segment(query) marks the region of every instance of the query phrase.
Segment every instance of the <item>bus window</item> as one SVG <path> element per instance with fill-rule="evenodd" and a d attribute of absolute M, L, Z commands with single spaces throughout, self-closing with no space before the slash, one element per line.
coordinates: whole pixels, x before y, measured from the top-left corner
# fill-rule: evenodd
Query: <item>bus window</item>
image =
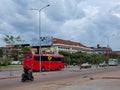
<path fill-rule="evenodd" d="M 51 60 L 52 61 L 62 61 L 64 59 L 61 57 L 55 57 L 53 56 Z"/>
<path fill-rule="evenodd" d="M 40 59 L 39 56 L 34 56 L 34 60 L 37 61 L 41 60 Z"/>
<path fill-rule="evenodd" d="M 41 61 L 48 61 L 48 60 L 47 56 L 41 56 Z M 40 56 L 34 56 L 34 60 L 36 61 L 40 61 Z"/>

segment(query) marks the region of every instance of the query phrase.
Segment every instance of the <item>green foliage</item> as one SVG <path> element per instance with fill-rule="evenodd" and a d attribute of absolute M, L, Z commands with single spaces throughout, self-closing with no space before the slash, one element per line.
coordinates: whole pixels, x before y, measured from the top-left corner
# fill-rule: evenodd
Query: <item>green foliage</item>
<path fill-rule="evenodd" d="M 3 52 L 1 48 L 0 49 L 0 57 L 4 56 L 3 55 Z"/>
<path fill-rule="evenodd" d="M 31 52 L 30 48 L 28 47 L 22 47 L 23 54 L 24 53 Z"/>
<path fill-rule="evenodd" d="M 6 66 L 10 64 L 13 60 L 9 58 L 3 59 L 4 58 L 0 58 L 0 65 Z"/>
<path fill-rule="evenodd" d="M 11 44 L 14 43 L 14 37 L 13 36 L 5 35 L 5 37 L 3 37 L 3 39 L 7 44 Z"/>
<path fill-rule="evenodd" d="M 0 65 L 0 69 L 20 69 L 21 67 L 21 65 L 8 65 L 6 66 Z"/>
<path fill-rule="evenodd" d="M 96 54 L 92 57 L 94 58 L 93 63 L 96 64 L 100 64 L 98 63 L 102 62 L 106 61 L 107 63 L 107 60 L 104 54 Z"/>
<path fill-rule="evenodd" d="M 77 53 L 73 53 L 73 57 L 75 62 L 78 64 L 86 62 L 90 62 L 89 56 L 90 55 L 84 52 L 75 52 Z"/>
<path fill-rule="evenodd" d="M 21 42 L 24 42 L 24 40 L 22 40 L 20 36 L 15 37 L 11 35 L 5 35 L 3 38 L 3 39 L 5 42 L 5 43 L 9 44 L 13 44 Z"/>
<path fill-rule="evenodd" d="M 18 46 L 13 50 L 14 56 L 14 60 L 18 60 L 22 61 L 24 53 L 28 52 L 32 52 L 31 51 L 29 47 Z"/>
<path fill-rule="evenodd" d="M 71 53 L 63 51 L 61 51 L 58 53 L 64 56 L 64 60 L 65 64 L 69 65 L 73 63 L 71 62 L 73 62 Z"/>
<path fill-rule="evenodd" d="M 84 52 L 80 52 L 72 53 L 72 54 L 68 52 L 60 51 L 62 52 L 58 52 L 63 55 L 64 55 L 65 59 L 65 63 L 67 64 L 71 64 L 75 63 L 79 65 L 79 64 L 87 62 L 93 64 L 99 64 L 99 63 L 104 61 L 107 62 L 106 56 L 103 54 L 89 54 Z"/>
<path fill-rule="evenodd" d="M 6 55 L 9 55 L 10 54 L 13 59 L 14 57 L 14 60 L 22 60 L 23 56 L 24 53 L 27 52 L 31 52 L 29 48 L 30 47 L 23 47 L 20 45 L 15 46 L 12 50 L 6 50 Z M 23 40 L 22 40 L 20 36 L 15 37 L 11 35 L 5 35 L 3 38 L 3 39 L 7 44 L 11 44 L 14 45 L 19 43 L 23 43 L 25 41 Z"/>

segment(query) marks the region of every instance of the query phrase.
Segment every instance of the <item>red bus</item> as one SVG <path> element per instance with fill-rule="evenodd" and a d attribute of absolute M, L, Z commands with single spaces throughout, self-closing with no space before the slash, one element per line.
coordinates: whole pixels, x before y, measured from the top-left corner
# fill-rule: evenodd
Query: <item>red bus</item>
<path fill-rule="evenodd" d="M 28 66 L 28 68 L 32 69 L 34 71 L 40 71 L 41 68 L 41 71 L 50 70 L 59 70 L 64 69 L 64 62 L 63 64 L 64 60 L 64 56 L 63 55 L 53 54 L 43 54 L 39 55 L 41 54 L 37 54 L 27 53 L 29 54 L 24 54 L 24 59 L 22 60 L 24 60 L 23 64 L 23 68 L 26 68 L 24 67 Z"/>

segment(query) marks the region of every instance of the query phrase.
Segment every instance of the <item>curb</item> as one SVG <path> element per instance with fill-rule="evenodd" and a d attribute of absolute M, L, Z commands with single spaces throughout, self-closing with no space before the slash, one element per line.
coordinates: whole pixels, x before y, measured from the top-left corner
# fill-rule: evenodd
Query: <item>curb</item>
<path fill-rule="evenodd" d="M 120 79 L 120 77 L 104 77 L 101 79 Z"/>
<path fill-rule="evenodd" d="M 7 76 L 9 77 L 4 77 L 0 78 L 1 79 L 6 79 L 15 78 L 19 78 L 21 76 Z"/>
<path fill-rule="evenodd" d="M 0 69 L 0 72 L 12 71 L 18 71 L 23 69 Z"/>
<path fill-rule="evenodd" d="M 17 76 L 12 76 L 0 77 L 0 79 L 7 79 L 16 78 L 20 78 L 22 76 L 18 75 L 15 75 Z M 37 76 L 44 75 L 44 76 L 49 74 L 53 74 L 52 73 L 48 73 L 44 72 L 46 73 L 33 73 L 33 76 Z"/>

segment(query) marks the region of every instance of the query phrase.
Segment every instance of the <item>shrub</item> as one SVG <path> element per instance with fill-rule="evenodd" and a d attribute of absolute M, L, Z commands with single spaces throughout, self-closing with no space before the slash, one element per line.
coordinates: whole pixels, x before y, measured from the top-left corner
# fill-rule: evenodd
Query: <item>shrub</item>
<path fill-rule="evenodd" d="M 12 59 L 8 58 L 2 59 L 4 58 L 0 58 L 0 65 L 6 66 L 10 64 L 12 61 Z"/>

